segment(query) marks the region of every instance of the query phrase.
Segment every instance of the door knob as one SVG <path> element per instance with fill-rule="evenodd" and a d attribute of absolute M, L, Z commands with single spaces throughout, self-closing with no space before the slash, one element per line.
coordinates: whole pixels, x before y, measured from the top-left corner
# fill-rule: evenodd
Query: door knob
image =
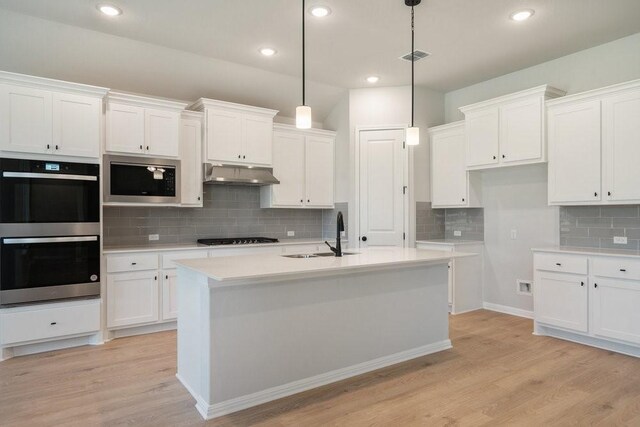
<path fill-rule="evenodd" d="M 364 242 L 368 241 L 367 240 L 367 237 L 366 236 L 362 236 L 361 240 Z"/>

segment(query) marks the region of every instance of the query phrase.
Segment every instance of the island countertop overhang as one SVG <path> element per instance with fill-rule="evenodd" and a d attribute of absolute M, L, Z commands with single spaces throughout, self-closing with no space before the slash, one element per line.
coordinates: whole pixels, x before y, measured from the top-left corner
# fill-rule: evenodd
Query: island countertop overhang
<path fill-rule="evenodd" d="M 309 278 L 333 275 L 339 275 L 402 268 L 410 268 L 428 265 L 447 263 L 454 258 L 473 256 L 477 254 L 445 251 L 419 250 L 411 248 L 381 247 L 349 250 L 358 253 L 341 257 L 290 258 L 274 254 L 261 254 L 181 260 L 175 261 L 179 268 L 184 268 L 194 273 L 208 278 L 211 287 L 221 287 L 233 285 L 292 279 Z"/>

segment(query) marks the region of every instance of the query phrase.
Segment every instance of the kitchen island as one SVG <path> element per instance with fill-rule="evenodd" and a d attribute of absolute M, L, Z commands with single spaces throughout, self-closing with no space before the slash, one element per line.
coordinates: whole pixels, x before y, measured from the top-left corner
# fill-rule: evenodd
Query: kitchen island
<path fill-rule="evenodd" d="M 252 255 L 175 261 L 178 266 L 178 378 L 196 400 L 196 408 L 206 420 L 316 387 L 414 358 L 451 348 L 448 332 L 447 265 L 450 259 L 468 254 L 400 248 L 369 248 L 356 250 L 340 258 L 329 256 L 294 258 L 278 255 Z"/>

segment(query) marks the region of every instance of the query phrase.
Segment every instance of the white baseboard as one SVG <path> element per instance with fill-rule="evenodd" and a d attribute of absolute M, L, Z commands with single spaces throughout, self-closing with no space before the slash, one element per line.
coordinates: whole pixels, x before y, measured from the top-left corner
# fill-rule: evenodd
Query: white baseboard
<path fill-rule="evenodd" d="M 151 324 L 147 325 L 132 327 L 111 330 L 109 331 L 112 339 L 146 334 L 160 332 L 177 329 L 177 321 L 170 321 L 168 322 Z"/>
<path fill-rule="evenodd" d="M 178 375 L 178 378 L 197 401 L 196 408 L 203 418 L 208 420 L 295 394 L 385 367 L 423 356 L 452 348 L 451 341 L 447 339 L 442 341 L 376 359 L 289 383 L 225 401 L 209 405 L 187 384 Z"/>
<path fill-rule="evenodd" d="M 53 339 L 49 341 L 26 344 L 17 344 L 16 346 L 3 348 L 0 354 L 0 361 L 8 360 L 13 357 L 23 356 L 40 353 L 65 349 L 75 347 L 89 345 L 98 345 L 103 344 L 98 333 L 92 333 L 92 335 L 83 335 L 67 337 L 59 339 Z"/>
<path fill-rule="evenodd" d="M 483 308 L 487 310 L 508 314 L 529 319 L 533 319 L 533 311 L 530 311 L 508 306 L 491 303 L 485 302 L 483 304 Z"/>
<path fill-rule="evenodd" d="M 580 344 L 598 348 L 615 352 L 635 357 L 640 359 L 640 346 L 620 343 L 608 340 L 576 333 L 542 325 L 534 321 L 535 328 L 534 331 L 534 335 L 543 336 L 548 336 L 569 341 Z"/>

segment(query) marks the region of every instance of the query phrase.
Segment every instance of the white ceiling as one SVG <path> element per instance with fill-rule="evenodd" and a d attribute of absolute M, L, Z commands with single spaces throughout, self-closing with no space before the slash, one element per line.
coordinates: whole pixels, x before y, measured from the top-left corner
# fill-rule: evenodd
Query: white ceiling
<path fill-rule="evenodd" d="M 640 32 L 640 0 L 424 0 L 416 9 L 416 48 L 431 52 L 432 56 L 416 64 L 416 83 L 443 91 L 459 88 L 635 33 Z M 262 69 L 291 76 L 300 76 L 300 0 L 114 0 L 110 2 L 124 9 L 124 15 L 109 19 L 96 11 L 97 0 L 0 0 L 0 7 L 16 12 Z M 333 14 L 321 20 L 307 14 L 308 31 L 307 50 L 308 78 L 317 82 L 345 88 L 366 87 L 365 76 L 373 74 L 381 76 L 379 86 L 405 85 L 410 81 L 409 64 L 396 58 L 410 51 L 409 10 L 402 0 L 307 0 L 308 6 L 320 2 L 331 7 Z M 517 23 L 508 19 L 510 13 L 522 7 L 535 9 L 535 16 L 528 21 Z M 270 58 L 261 57 L 257 49 L 267 45 L 277 48 L 279 54 Z"/>

